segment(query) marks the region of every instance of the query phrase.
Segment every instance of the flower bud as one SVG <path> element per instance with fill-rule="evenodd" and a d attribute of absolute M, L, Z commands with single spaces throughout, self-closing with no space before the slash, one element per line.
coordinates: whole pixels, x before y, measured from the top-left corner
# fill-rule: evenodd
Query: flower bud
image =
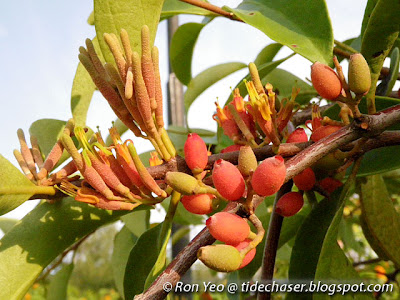
<path fill-rule="evenodd" d="M 242 218 L 235 214 L 224 212 L 220 212 L 215 214 L 206 221 L 206 225 L 211 235 L 216 239 L 220 241 L 230 245 L 234 245 L 238 244 L 243 241 L 247 238 L 250 232 L 250 227 L 245 219 Z"/>
<path fill-rule="evenodd" d="M 211 245 L 202 247 L 198 250 L 197 255 L 198 259 L 202 261 L 206 266 L 216 271 L 223 272 L 232 272 L 237 270 L 240 266 L 242 262 L 241 256 L 239 252 L 235 247 L 228 245 L 223 245 L 219 244 L 217 245 Z"/>
<path fill-rule="evenodd" d="M 289 136 L 286 141 L 286 143 L 298 143 L 307 142 L 308 140 L 307 134 L 303 128 L 298 128 L 292 132 Z"/>
<path fill-rule="evenodd" d="M 179 172 L 168 172 L 165 177 L 165 182 L 169 185 L 175 190 L 184 195 L 190 195 L 194 193 L 194 191 L 198 186 L 198 182 L 196 178 L 185 173 Z"/>
<path fill-rule="evenodd" d="M 298 192 L 290 192 L 285 194 L 278 200 L 278 201 L 276 205 L 276 212 L 282 216 L 287 217 L 293 216 L 294 215 L 303 207 L 304 201 L 302 194 Z"/>
<path fill-rule="evenodd" d="M 314 130 L 310 138 L 312 141 L 316 142 L 325 137 L 341 129 L 342 127 L 343 126 L 333 125 L 324 125 L 326 126 L 322 126 Z"/>
<path fill-rule="evenodd" d="M 324 98 L 329 100 L 333 100 L 337 98 L 340 94 L 342 90 L 341 82 L 338 76 L 334 70 L 328 66 L 318 62 L 315 62 L 311 67 L 311 79 L 314 87 L 320 96 Z"/>
<path fill-rule="evenodd" d="M 254 248 L 247 253 L 243 259 L 243 260 L 239 268 L 240 269 L 241 269 L 249 264 L 254 258 L 256 254 L 256 248 Z M 252 240 L 250 239 L 246 239 L 246 240 L 236 245 L 234 245 L 235 248 L 240 251 L 248 246 L 249 244 Z"/>
<path fill-rule="evenodd" d="M 259 166 L 258 166 L 254 173 L 252 177 L 252 186 L 255 192 L 259 195 L 263 196 L 267 196 L 275 194 L 280 188 L 283 184 L 285 179 L 286 173 L 286 168 L 284 164 L 284 159 L 279 155 L 265 159 Z"/>
<path fill-rule="evenodd" d="M 184 146 L 185 161 L 190 169 L 195 172 L 200 172 L 206 167 L 208 160 L 208 152 L 207 147 L 205 143 L 198 134 L 194 133 L 189 133 Z"/>
<path fill-rule="evenodd" d="M 293 178 L 293 183 L 297 186 L 299 190 L 307 191 L 312 189 L 315 184 L 316 180 L 316 178 L 314 172 L 311 168 L 307 168 Z"/>
<path fill-rule="evenodd" d="M 258 165 L 258 163 L 255 155 L 252 148 L 247 145 L 240 148 L 238 160 L 238 168 L 240 172 L 243 176 L 249 176 L 251 172 L 254 172 Z"/>
<path fill-rule="evenodd" d="M 212 203 L 212 199 L 216 197 L 215 196 L 210 194 L 199 194 L 195 195 L 184 195 L 181 200 L 181 202 L 187 211 L 188 211 L 194 214 L 208 214 L 212 212 L 213 208 Z"/>
<path fill-rule="evenodd" d="M 232 201 L 237 200 L 242 196 L 245 190 L 245 183 L 243 177 L 238 169 L 230 162 L 220 159 L 215 162 L 214 167 L 212 172 L 212 176 L 214 185 L 217 190 L 222 196 L 228 200 Z"/>
<path fill-rule="evenodd" d="M 370 70 L 368 64 L 365 59 L 361 53 L 357 53 L 350 56 L 348 72 L 348 78 L 350 90 L 357 94 L 362 94 L 360 95 L 366 94 L 369 90 L 371 86 L 371 77 Z"/>

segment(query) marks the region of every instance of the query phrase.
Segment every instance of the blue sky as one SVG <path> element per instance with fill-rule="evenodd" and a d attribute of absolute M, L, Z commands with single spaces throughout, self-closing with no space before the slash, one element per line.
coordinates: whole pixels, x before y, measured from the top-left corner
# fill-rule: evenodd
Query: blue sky
<path fill-rule="evenodd" d="M 0 99 L 1 103 L 0 116 L 0 153 L 15 164 L 12 151 L 18 147 L 16 133 L 17 129 L 21 128 L 27 133 L 31 123 L 42 118 L 67 119 L 71 116 L 70 109 L 70 95 L 72 83 L 78 61 L 77 57 L 79 46 L 83 45 L 86 38 L 92 38 L 95 34 L 94 27 L 87 24 L 86 20 L 93 8 L 93 2 L 88 0 L 52 1 L 10 1 L 0 4 Z M 215 64 L 234 61 L 251 62 L 262 48 L 272 41 L 256 29 L 241 23 L 218 18 L 203 29 L 194 53 L 193 71 L 194 75 Z M 218 97 L 222 103 L 230 93 L 230 88 L 245 75 L 245 71 L 240 71 L 230 76 L 202 94 L 192 107 L 189 113 L 190 126 L 216 130 L 216 126 L 210 117 L 215 109 L 213 103 Z M 366 1 L 327 0 L 336 39 L 343 40 L 358 35 Z M 97 124 L 104 131 L 109 127 L 114 116 L 105 102 L 98 93 L 93 99 L 88 118 L 88 125 L 94 128 Z M 296 57 L 281 66 L 303 78 L 309 75 L 310 62 L 300 57 Z M 156 42 L 162 54 L 163 82 L 167 80 L 166 59 L 166 25 L 164 21 L 159 27 Z M 31 207 L 33 203 L 17 209 L 7 216 L 19 217 Z M 226 5 L 234 7 L 241 1 L 209 1 L 219 6 Z M 201 17 L 183 16 L 181 22 L 199 22 Z M 138 149 L 147 150 L 148 145 L 138 145 Z M 280 57 L 287 55 L 290 51 L 281 51 Z"/>

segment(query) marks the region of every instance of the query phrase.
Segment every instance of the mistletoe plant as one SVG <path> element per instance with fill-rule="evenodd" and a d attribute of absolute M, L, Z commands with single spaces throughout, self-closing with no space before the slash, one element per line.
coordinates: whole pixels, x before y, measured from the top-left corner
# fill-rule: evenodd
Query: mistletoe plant
<path fill-rule="evenodd" d="M 22 129 L 17 132 L 20 148 L 14 154 L 22 173 L 0 156 L 0 206 L 2 215 L 30 199 L 44 199 L 35 209 L 7 232 L 0 242 L 0 299 L 21 299 L 46 267 L 45 277 L 62 261 L 68 252 L 76 250 L 84 239 L 102 225 L 122 219 L 125 225 L 115 240 L 114 278 L 120 295 L 126 299 L 163 299 L 170 293 L 197 259 L 214 271 L 231 273 L 238 282 L 259 279 L 265 282 L 283 276 L 290 280 L 323 280 L 331 282 L 377 282 L 377 273 L 387 272 L 386 282 L 395 283 L 400 267 L 400 222 L 397 184 L 399 179 L 400 109 L 398 92 L 392 91 L 399 76 L 398 36 L 400 28 L 400 2 L 391 0 L 368 1 L 360 37 L 344 42 L 335 41 L 324 0 L 244 1 L 236 8 L 217 7 L 204 1 L 194 0 L 177 1 L 95 0 L 93 19 L 97 37 L 79 48 L 79 64 L 74 82 L 72 116 L 56 136 L 30 128 L 30 146 Z M 203 90 L 226 75 L 246 66 L 250 73 L 238 83 L 224 105 L 216 102 L 216 114 L 204 118 L 217 121 L 218 129 L 211 142 L 204 139 L 204 131 L 188 128 L 167 128 L 163 115 L 163 90 L 160 74 L 159 50 L 153 44 L 159 20 L 183 13 L 205 16 L 205 22 L 184 24 L 176 32 L 171 45 L 171 64 L 179 80 L 186 86 L 185 101 L 186 111 Z M 223 17 L 255 27 L 278 43 L 266 46 L 253 62 L 217 65 L 192 78 L 190 67 L 193 47 L 200 32 L 215 17 Z M 109 129 L 108 138 L 98 129 L 96 133 L 85 125 L 88 104 L 95 89 L 101 93 L 118 119 Z M 310 84 L 277 67 L 294 55 L 274 61 L 275 55 L 283 45 L 311 61 Z M 172 224 L 205 224 L 204 229 L 168 263 L 167 244 L 185 235 L 188 231 L 171 236 Z M 277 252 L 282 246 L 289 250 L 288 275 L 276 270 Z M 161 206 L 166 209 L 163 223 L 150 227 L 149 220 L 150 211 Z M 134 146 L 147 139 L 154 147 L 149 160 L 138 154 Z M 365 249 L 373 249 L 378 256 L 372 263 L 390 262 L 375 270 L 360 261 L 371 258 L 371 251 Z M 65 290 L 73 267 L 66 265 L 68 276 L 53 284 Z M 352 293 L 355 298 L 373 298 L 373 293 Z M 127 130 L 136 135 L 135 141 L 122 138 Z M 302 294 L 304 298 L 322 298 L 321 294 Z M 259 299 L 270 299 L 271 293 L 259 293 Z M 390 69 L 382 66 L 388 55 L 391 62 Z M 348 62 L 347 77 L 340 65 Z M 296 299 L 296 294 L 288 293 L 285 299 Z M 360 228 L 365 237 L 360 240 Z M 189 41 L 181 40 L 191 34 Z"/>

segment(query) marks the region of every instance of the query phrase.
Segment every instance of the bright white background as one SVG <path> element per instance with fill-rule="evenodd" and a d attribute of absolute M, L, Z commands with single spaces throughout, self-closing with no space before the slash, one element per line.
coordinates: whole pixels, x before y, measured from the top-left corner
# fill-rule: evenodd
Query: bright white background
<path fill-rule="evenodd" d="M 93 8 L 93 2 L 88 0 L 50 1 L 38 0 L 4 1 L 0 1 L 0 153 L 16 165 L 12 150 L 18 148 L 16 132 L 19 127 L 27 133 L 31 123 L 42 118 L 51 118 L 65 120 L 71 117 L 70 106 L 70 92 L 78 60 L 78 47 L 83 45 L 86 38 L 93 38 L 95 34 L 94 27 L 87 24 L 86 20 Z M 251 27 L 238 22 L 234 22 L 218 17 L 202 31 L 194 52 L 193 73 L 195 75 L 213 65 L 226 62 L 239 61 L 247 64 L 252 61 L 260 50 L 272 41 L 262 33 Z M 222 104 L 230 93 L 230 88 L 245 75 L 246 71 L 239 71 L 206 91 L 196 101 L 189 112 L 189 126 L 216 130 L 216 125 L 211 117 L 215 109 L 213 104 L 217 97 Z M 366 0 L 328 0 L 328 6 L 336 39 L 341 41 L 359 35 Z M 87 124 L 94 129 L 98 124 L 104 133 L 115 118 L 105 101 L 97 92 L 90 107 Z M 167 40 L 166 21 L 159 25 L 156 41 L 161 53 L 163 82 L 167 80 Z M 303 78 L 309 75 L 310 62 L 298 56 L 280 66 Z M 22 218 L 38 201 L 30 201 L 5 216 L 15 218 Z M 236 7 L 241 1 L 216 1 L 209 1 L 218 6 L 225 6 Z M 201 22 L 201 17 L 181 16 L 180 22 Z M 291 52 L 283 49 L 277 56 L 282 58 Z M 147 144 L 137 145 L 139 150 L 144 151 L 149 149 Z"/>

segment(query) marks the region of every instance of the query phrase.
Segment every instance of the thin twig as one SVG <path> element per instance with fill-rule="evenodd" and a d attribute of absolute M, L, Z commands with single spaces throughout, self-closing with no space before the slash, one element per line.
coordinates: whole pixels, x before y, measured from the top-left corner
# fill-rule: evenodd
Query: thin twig
<path fill-rule="evenodd" d="M 354 262 L 353 265 L 353 267 L 356 267 L 362 265 L 372 264 L 377 263 L 383 260 L 381 259 L 383 258 L 373 258 L 375 259 L 371 259 L 364 261 Z"/>
<path fill-rule="evenodd" d="M 224 10 L 219 7 L 209 3 L 198 0 L 181 0 L 179 1 L 184 2 L 207 10 L 216 14 L 230 19 L 233 20 L 242 22 L 242 20 L 237 17 L 232 13 L 228 12 Z"/>

